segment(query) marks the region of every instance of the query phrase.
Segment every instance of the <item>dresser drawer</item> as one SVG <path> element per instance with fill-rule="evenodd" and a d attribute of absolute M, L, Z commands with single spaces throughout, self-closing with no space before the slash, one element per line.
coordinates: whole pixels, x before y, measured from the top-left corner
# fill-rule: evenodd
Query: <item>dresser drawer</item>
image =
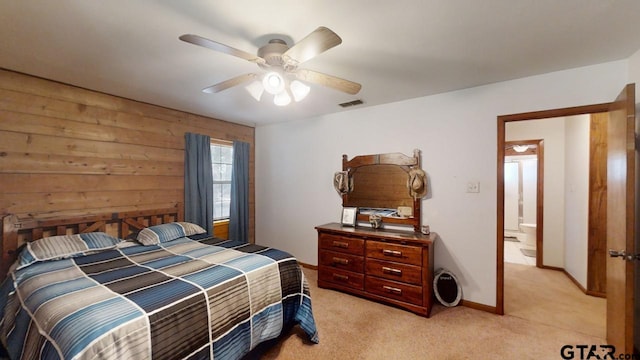
<path fill-rule="evenodd" d="M 422 268 L 418 266 L 399 263 L 368 258 L 367 257 L 365 265 L 365 272 L 367 275 L 371 275 L 397 281 L 418 285 L 422 285 Z"/>
<path fill-rule="evenodd" d="M 364 271 L 364 257 L 350 254 L 342 253 L 326 250 L 320 250 L 320 265 L 346 270 L 354 272 L 361 273 Z"/>
<path fill-rule="evenodd" d="M 366 255 L 368 258 L 372 258 L 397 262 L 414 265 L 422 266 L 422 247 L 389 243 L 377 241 L 368 241 L 366 248 Z"/>
<path fill-rule="evenodd" d="M 333 268 L 321 266 L 320 265 L 318 275 L 319 279 L 323 281 L 341 285 L 360 290 L 364 290 L 364 275 L 360 273 L 360 274 Z"/>
<path fill-rule="evenodd" d="M 339 252 L 352 254 L 357 255 L 364 255 L 364 240 L 362 239 L 339 236 L 328 234 L 320 234 L 320 248 Z"/>
<path fill-rule="evenodd" d="M 411 285 L 394 281 L 392 281 L 370 276 L 366 276 L 365 283 L 365 291 L 374 294 L 388 298 L 406 302 L 417 305 L 422 305 L 423 303 L 422 286 Z"/>

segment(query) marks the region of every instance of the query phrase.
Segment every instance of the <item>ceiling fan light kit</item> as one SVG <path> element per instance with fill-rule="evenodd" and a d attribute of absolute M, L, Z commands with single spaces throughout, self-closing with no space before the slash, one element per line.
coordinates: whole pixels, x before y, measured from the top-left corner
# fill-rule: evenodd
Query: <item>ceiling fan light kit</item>
<path fill-rule="evenodd" d="M 298 102 L 302 100 L 308 95 L 310 91 L 310 87 L 301 82 L 297 80 L 295 80 L 291 82 L 290 88 L 293 95 L 295 101 Z"/>
<path fill-rule="evenodd" d="M 297 80 L 293 80 L 290 84 L 288 90 L 285 85 L 286 81 L 282 76 L 277 73 L 267 73 L 261 81 L 255 80 L 245 87 L 248 93 L 257 101 L 261 101 L 262 96 L 265 92 L 274 95 L 274 104 L 281 106 L 287 106 L 291 101 L 291 94 L 296 102 L 303 100 L 310 93 L 310 87 Z M 202 91 L 205 91 L 210 88 L 207 88 Z"/>
<path fill-rule="evenodd" d="M 274 98 L 274 104 L 280 106 L 284 106 L 288 105 L 291 101 L 291 98 L 287 92 L 288 91 L 283 91 L 280 93 L 275 95 Z"/>
<path fill-rule="evenodd" d="M 249 93 L 256 101 L 260 101 L 263 93 L 264 93 L 264 88 L 262 84 L 262 82 L 256 80 L 244 88 L 249 92 Z"/>
<path fill-rule="evenodd" d="M 273 95 L 279 94 L 285 90 L 285 84 L 284 79 L 281 75 L 276 72 L 269 72 L 264 76 L 263 80 L 263 84 L 265 91 Z"/>
<path fill-rule="evenodd" d="M 519 152 L 517 153 L 522 153 L 528 150 L 529 146 L 525 144 L 526 145 L 515 145 L 512 147 L 514 151 Z"/>
<path fill-rule="evenodd" d="M 267 44 L 258 49 L 257 56 L 196 35 L 186 34 L 178 38 L 183 41 L 241 58 L 248 61 L 256 63 L 259 67 L 268 71 L 259 82 L 260 75 L 252 73 L 241 75 L 206 88 L 201 91 L 208 93 L 217 93 L 227 89 L 254 80 L 245 88 L 254 99 L 260 101 L 264 92 L 274 95 L 274 105 L 285 106 L 291 103 L 291 96 L 297 102 L 302 100 L 310 93 L 310 87 L 299 80 L 332 88 L 353 95 L 360 91 L 361 85 L 354 82 L 311 70 L 298 68 L 300 64 L 340 44 L 342 40 L 337 34 L 325 27 L 320 27 L 290 48 L 282 39 L 273 39 Z M 291 81 L 289 77 L 297 79 Z"/>

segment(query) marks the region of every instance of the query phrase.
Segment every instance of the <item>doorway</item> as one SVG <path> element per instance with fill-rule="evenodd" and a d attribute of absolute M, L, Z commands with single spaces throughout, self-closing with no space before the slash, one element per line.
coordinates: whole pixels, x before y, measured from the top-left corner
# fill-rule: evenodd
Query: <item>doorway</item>
<path fill-rule="evenodd" d="M 606 300 L 585 295 L 588 260 L 588 251 L 589 173 L 591 161 L 590 148 L 592 115 L 586 114 L 573 116 L 510 122 L 506 124 L 505 133 L 505 227 L 513 229 L 514 225 L 509 226 L 509 164 L 508 160 L 517 160 L 516 166 L 523 168 L 526 162 L 533 170 L 533 184 L 529 186 L 530 198 L 526 200 L 523 183 L 518 191 L 521 209 L 528 205 L 529 211 L 521 211 L 516 228 L 521 239 L 527 231 L 533 234 L 524 236 L 525 242 L 505 242 L 505 313 L 511 316 L 572 330 L 601 338 L 606 336 Z M 510 257 L 514 245 L 520 245 L 523 251 L 533 251 L 538 260 L 535 268 L 515 264 Z M 532 154 L 526 155 L 525 147 L 532 147 L 534 152 L 536 141 L 529 141 L 526 145 L 518 144 L 532 138 L 544 145 L 544 153 L 541 159 L 540 191 L 536 192 L 536 156 Z M 515 150 L 521 150 L 523 155 L 514 154 Z M 521 145 L 513 150 L 513 144 Z M 536 195 L 540 195 L 540 200 L 536 202 Z M 540 216 L 536 216 L 538 208 Z"/>
<path fill-rule="evenodd" d="M 506 138 L 506 124 L 512 122 L 527 120 L 537 120 L 587 114 L 607 112 L 609 104 L 598 104 L 594 105 L 575 107 L 542 111 L 500 116 L 498 118 L 498 134 L 497 158 L 498 162 L 497 171 L 497 178 L 498 182 L 497 191 L 497 271 L 496 304 L 496 313 L 500 314 L 504 314 L 504 271 L 505 267 L 504 258 L 504 193 L 505 189 L 504 178 L 504 169 Z M 538 211 L 538 221 L 542 224 L 541 211 Z M 542 201 L 536 206 L 543 206 Z"/>
<path fill-rule="evenodd" d="M 639 319 L 640 297 L 635 296 L 640 286 L 635 275 L 640 267 L 640 262 L 632 257 L 625 257 L 626 254 L 637 254 L 637 248 L 640 248 L 640 222 L 637 217 L 640 212 L 640 159 L 638 152 L 637 140 L 640 133 L 640 118 L 636 117 L 635 84 L 627 84 L 612 102 L 592 105 L 509 115 L 498 116 L 497 137 L 497 223 L 496 314 L 504 314 L 504 192 L 504 166 L 505 124 L 512 121 L 540 119 L 586 114 L 608 113 L 607 140 L 607 205 L 606 248 L 611 249 L 606 260 L 606 293 L 607 299 L 606 322 L 606 339 L 609 344 L 613 345 L 618 353 L 631 354 L 638 351 L 640 342 Z"/>
<path fill-rule="evenodd" d="M 543 180 L 544 172 L 544 141 L 540 139 L 518 139 L 520 140 L 507 141 L 505 145 L 504 178 L 504 233 L 505 261 L 542 267 L 543 255 L 543 202 L 544 184 Z"/>

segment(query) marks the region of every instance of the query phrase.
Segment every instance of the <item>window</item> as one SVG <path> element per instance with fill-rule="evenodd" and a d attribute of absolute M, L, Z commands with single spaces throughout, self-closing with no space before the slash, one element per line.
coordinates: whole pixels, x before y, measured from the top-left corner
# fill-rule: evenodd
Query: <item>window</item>
<path fill-rule="evenodd" d="M 231 181 L 233 157 L 233 149 L 231 145 L 211 144 L 212 171 L 213 173 L 213 207 L 214 220 L 228 219 L 230 214 Z"/>

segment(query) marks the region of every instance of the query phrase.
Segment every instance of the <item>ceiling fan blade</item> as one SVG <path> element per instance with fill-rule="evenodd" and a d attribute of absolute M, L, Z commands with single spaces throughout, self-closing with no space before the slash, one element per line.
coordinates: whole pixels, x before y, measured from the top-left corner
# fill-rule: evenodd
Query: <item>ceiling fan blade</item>
<path fill-rule="evenodd" d="M 196 45 L 208 48 L 217 51 L 241 58 L 254 63 L 262 64 L 266 63 L 265 59 L 241 50 L 236 49 L 232 47 L 222 44 L 212 40 L 207 39 L 197 35 L 189 34 L 184 34 L 179 37 L 180 40 Z"/>
<path fill-rule="evenodd" d="M 342 39 L 338 35 L 331 30 L 325 27 L 318 27 L 318 28 L 294 45 L 281 56 L 286 65 L 295 66 L 308 60 L 342 43 Z"/>
<path fill-rule="evenodd" d="M 361 84 L 340 78 L 311 70 L 305 69 L 298 69 L 295 73 L 296 77 L 301 80 L 325 86 L 353 95 L 357 94 L 361 88 Z"/>
<path fill-rule="evenodd" d="M 219 83 L 209 87 L 203 89 L 202 91 L 208 93 L 216 93 L 252 80 L 258 77 L 256 74 L 250 73 L 248 74 L 244 74 Z"/>

